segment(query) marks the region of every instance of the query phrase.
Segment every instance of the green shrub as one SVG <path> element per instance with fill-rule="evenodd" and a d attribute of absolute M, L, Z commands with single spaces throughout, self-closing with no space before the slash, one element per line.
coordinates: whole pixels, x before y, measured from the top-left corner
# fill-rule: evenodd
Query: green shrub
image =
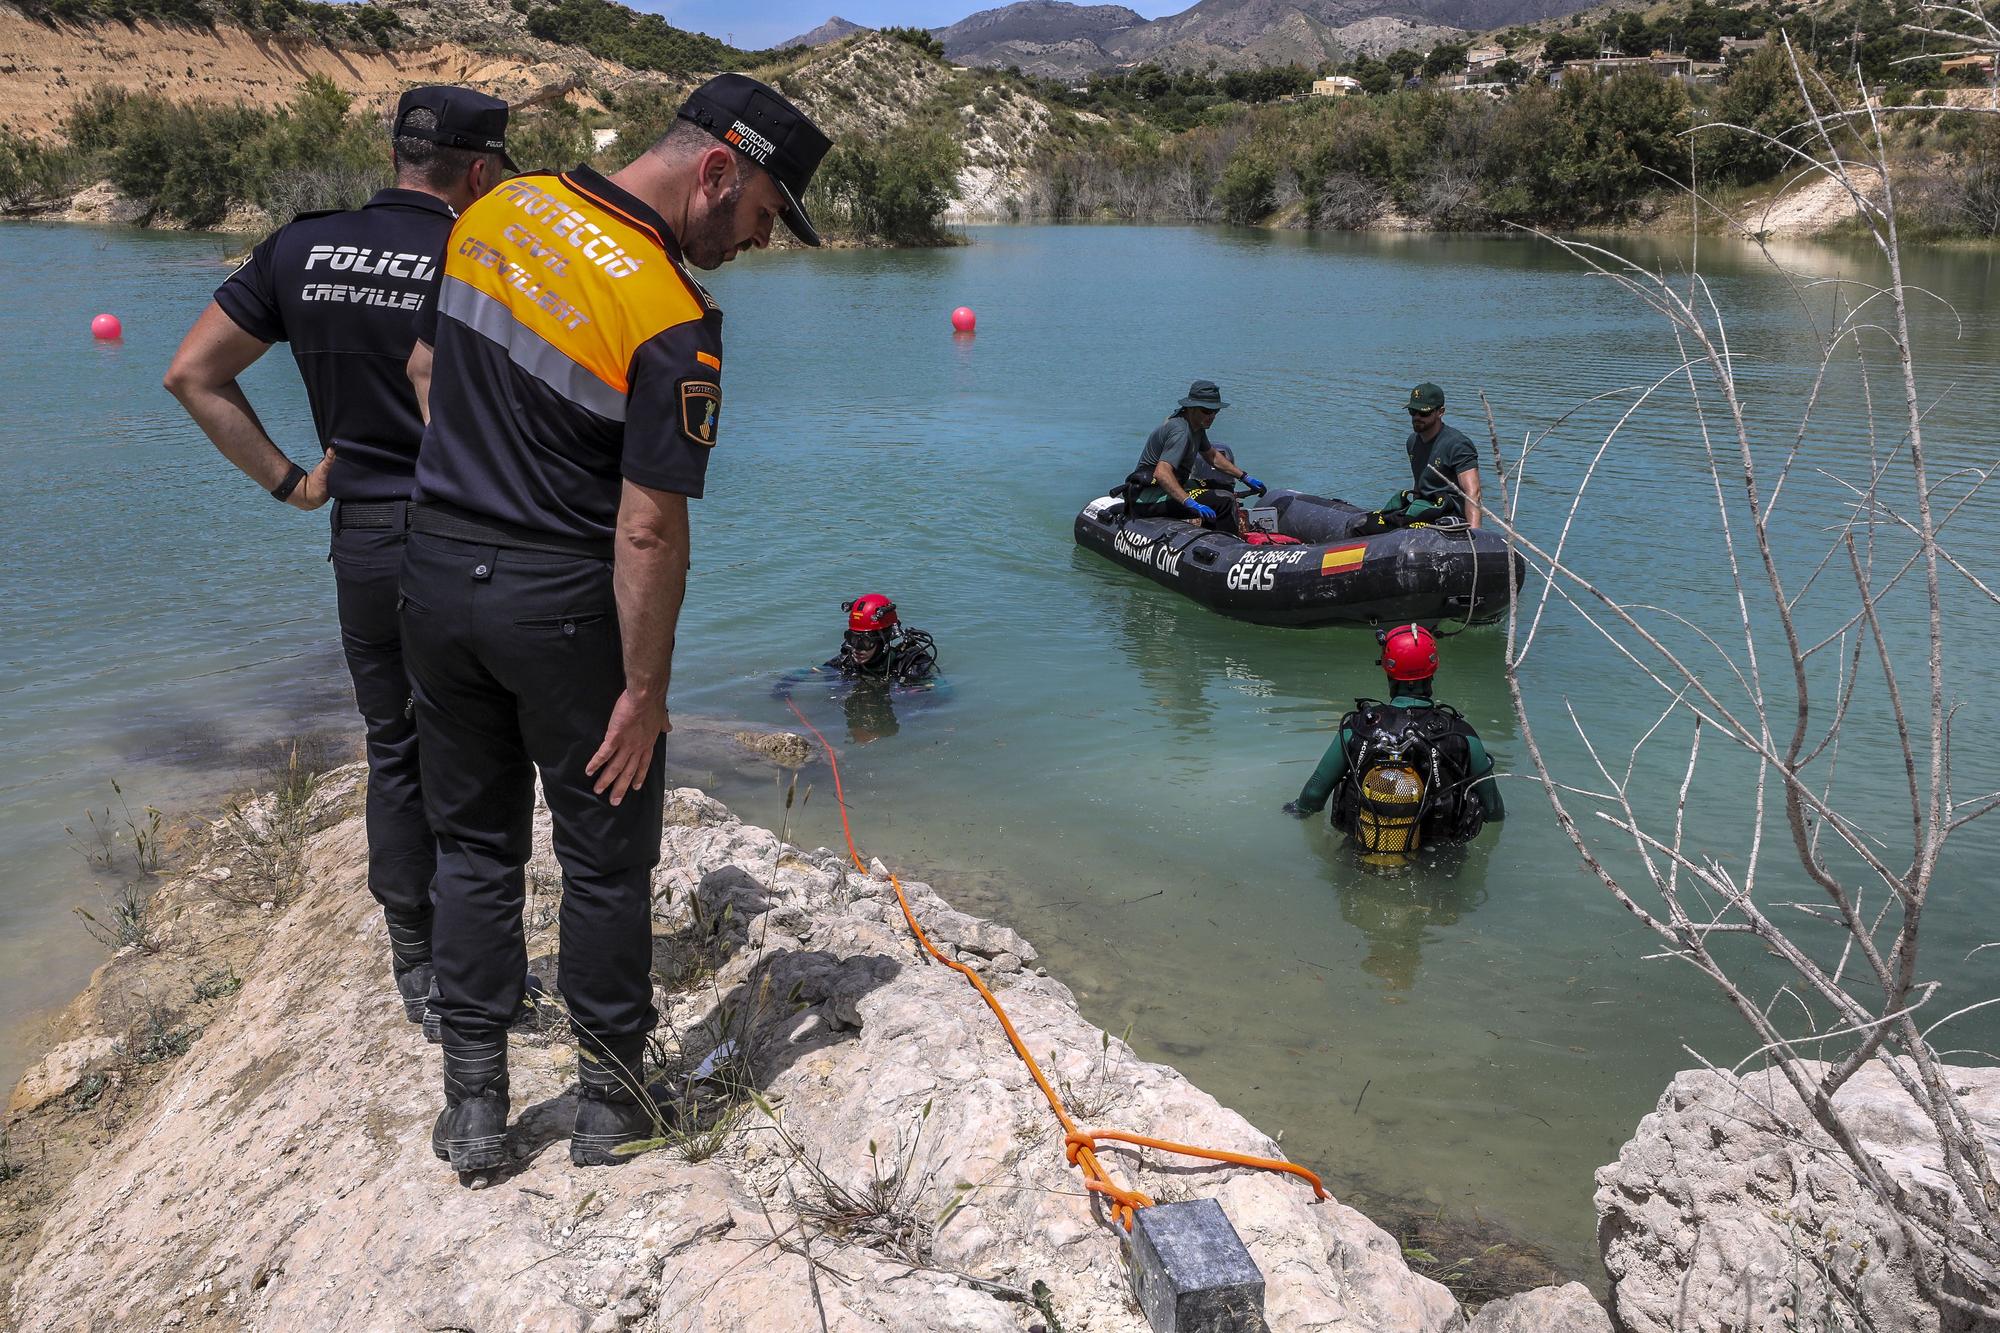
<path fill-rule="evenodd" d="M 935 244 L 949 239 L 940 219 L 950 200 L 963 155 L 956 141 L 941 129 L 906 126 L 873 140 L 848 135 L 835 145 L 818 170 L 808 195 L 808 210 L 828 221 L 835 231 L 896 244 Z"/>
<path fill-rule="evenodd" d="M 1463 44 L 1438 44 L 1425 58 L 1422 67 L 1423 76 L 1433 79 L 1444 75 L 1461 71 L 1466 67 L 1468 48 Z"/>
<path fill-rule="evenodd" d="M 661 138 L 672 126 L 683 98 L 679 94 L 657 84 L 632 84 L 611 101 L 612 127 L 617 133 L 616 143 L 609 151 L 617 158 L 620 165 Z"/>
<path fill-rule="evenodd" d="M 83 95 L 62 123 L 73 159 L 72 173 L 97 172 L 146 210 L 197 227 L 216 225 L 237 204 L 254 203 L 281 219 L 306 208 L 355 206 L 389 179 L 389 154 L 382 127 L 372 116 L 355 114 L 351 98 L 325 77 L 314 76 L 290 104 L 273 113 L 249 107 L 173 102 L 158 95 L 99 87 Z"/>
<path fill-rule="evenodd" d="M 72 147 L 87 153 L 107 151 L 116 145 L 122 136 L 122 128 L 130 117 L 133 95 L 121 88 L 99 84 L 90 89 L 74 103 L 62 121 L 63 136 Z"/>
<path fill-rule="evenodd" d="M 290 105 L 264 118 L 243 150 L 243 162 L 252 186 L 251 198 L 265 204 L 270 183 L 283 175 L 305 169 L 334 169 L 375 176 L 387 170 L 388 149 L 380 125 L 352 114 L 353 98 L 323 76 L 313 76 Z"/>
<path fill-rule="evenodd" d="M 358 5 L 353 12 L 353 21 L 358 31 L 382 49 L 391 48 L 395 33 L 409 31 L 407 24 L 394 11 L 372 5 Z"/>
<path fill-rule="evenodd" d="M 882 35 L 911 46 L 923 53 L 934 58 L 942 59 L 946 53 L 942 42 L 920 27 L 898 27 L 879 28 Z"/>
<path fill-rule="evenodd" d="M 1254 148 L 1240 153 L 1229 162 L 1222 175 L 1219 196 L 1224 220 L 1242 224 L 1255 223 L 1273 211 L 1278 177 L 1277 165 L 1261 150 Z"/>
<path fill-rule="evenodd" d="M 134 116 L 108 159 L 108 175 L 120 192 L 192 227 L 209 227 L 223 220 L 232 203 L 253 197 L 253 179 L 246 158 L 251 142 L 266 123 L 262 114 L 245 108 L 212 108 L 170 103 L 149 96 L 134 99 L 135 109 L 145 113 Z"/>
<path fill-rule="evenodd" d="M 1568 194 L 1579 217 L 1603 214 L 1670 181 L 1688 180 L 1688 151 L 1684 132 L 1692 125 L 1687 89 L 1680 81 L 1629 72 L 1606 80 L 1566 78 L 1557 95 L 1557 113 L 1574 127 L 1555 170 L 1570 183 Z"/>
<path fill-rule="evenodd" d="M 607 0 L 557 0 L 552 6 L 530 9 L 526 19 L 530 33 L 545 40 L 575 46 L 638 69 L 680 73 L 742 68 L 748 61 L 748 54 L 707 35 L 674 28 L 657 14 L 638 13 Z"/>
<path fill-rule="evenodd" d="M 108 21 L 130 25 L 142 21 L 206 29 L 227 18 L 253 31 L 284 32 L 301 23 L 323 39 L 371 43 L 387 49 L 396 35 L 410 31 L 395 11 L 366 3 L 322 3 L 318 0 L 188 0 L 22 0 L 18 7 L 30 18 L 45 23 L 96 23 Z"/>
<path fill-rule="evenodd" d="M 562 170 L 590 160 L 593 150 L 591 131 L 581 112 L 567 103 L 559 101 L 531 111 L 510 121 L 507 137 L 510 155 L 523 170 Z M 634 154 L 651 140 L 641 140 L 631 150 Z"/>
<path fill-rule="evenodd" d="M 1595 57 L 1599 51 L 1599 44 L 1595 36 L 1563 32 L 1550 35 L 1544 45 L 1543 58 L 1550 63 L 1559 64 L 1573 60 L 1586 60 Z"/>
<path fill-rule="evenodd" d="M 78 155 L 64 148 L 44 145 L 0 128 L 0 208 L 12 207 L 28 200 L 48 198 L 60 194 L 77 183 Z"/>
<path fill-rule="evenodd" d="M 1483 227 L 1498 219 L 1539 224 L 1569 224 L 1609 216 L 1688 174 L 1686 137 L 1692 116 L 1685 85 L 1637 73 L 1607 80 L 1573 77 L 1559 90 L 1536 83 L 1502 103 L 1429 90 L 1399 90 L 1378 98 L 1325 99 L 1242 111 L 1218 123 L 1164 139 L 1052 152 L 1039 163 L 1023 204 L 1028 213 L 1054 217 L 1118 216 L 1144 219 L 1255 222 L 1269 215 L 1295 182 L 1310 214 L 1327 225 L 1357 226 L 1387 198 L 1437 227 Z M 1410 54 L 1381 64 L 1384 74 L 1419 58 Z"/>
<path fill-rule="evenodd" d="M 1294 96 L 1308 92 L 1315 76 L 1314 72 L 1296 64 L 1224 73 L 1216 81 L 1216 85 L 1227 99 L 1255 104 L 1269 102 L 1285 96 Z"/>

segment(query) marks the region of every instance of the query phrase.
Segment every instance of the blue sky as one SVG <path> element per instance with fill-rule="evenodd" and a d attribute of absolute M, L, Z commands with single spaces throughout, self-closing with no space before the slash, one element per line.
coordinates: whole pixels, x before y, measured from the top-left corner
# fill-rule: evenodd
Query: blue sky
<path fill-rule="evenodd" d="M 980 9 L 999 6 L 1007 0 L 624 0 L 634 8 L 661 13 L 674 26 L 712 34 L 746 48 L 762 48 L 815 28 L 833 14 L 866 26 L 903 25 L 933 27 L 948 25 Z M 1127 6 L 1150 18 L 1181 12 L 1195 0 L 1122 0 Z"/>

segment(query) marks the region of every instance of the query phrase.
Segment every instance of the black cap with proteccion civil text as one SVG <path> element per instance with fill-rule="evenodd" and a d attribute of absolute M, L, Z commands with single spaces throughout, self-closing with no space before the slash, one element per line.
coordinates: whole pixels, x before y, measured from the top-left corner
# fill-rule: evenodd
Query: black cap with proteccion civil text
<path fill-rule="evenodd" d="M 742 74 L 724 73 L 691 92 L 677 116 L 693 122 L 764 168 L 773 178 L 786 202 L 781 214 L 791 233 L 808 246 L 820 245 L 820 237 L 800 203 L 816 169 L 832 145 L 830 140 L 804 113 L 774 89 Z"/>
<path fill-rule="evenodd" d="M 505 101 L 462 87 L 437 85 L 409 89 L 399 100 L 392 137 L 410 137 L 429 141 L 444 146 L 499 154 L 509 172 L 519 171 L 504 146 L 510 107 Z M 431 111 L 436 121 L 432 128 L 405 124 L 410 113 L 419 109 Z"/>

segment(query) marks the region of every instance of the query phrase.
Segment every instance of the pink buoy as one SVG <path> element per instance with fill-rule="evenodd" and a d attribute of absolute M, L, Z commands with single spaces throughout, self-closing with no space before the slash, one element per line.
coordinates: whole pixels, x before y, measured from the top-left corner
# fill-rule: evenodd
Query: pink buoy
<path fill-rule="evenodd" d="M 954 329 L 961 333 L 969 333 L 974 331 L 976 324 L 976 316 L 974 311 L 967 307 L 960 306 L 951 313 L 951 322 Z"/>
<path fill-rule="evenodd" d="M 90 326 L 93 336 L 100 340 L 116 340 L 122 338 L 122 324 L 118 317 L 109 313 L 100 313 L 93 318 Z"/>

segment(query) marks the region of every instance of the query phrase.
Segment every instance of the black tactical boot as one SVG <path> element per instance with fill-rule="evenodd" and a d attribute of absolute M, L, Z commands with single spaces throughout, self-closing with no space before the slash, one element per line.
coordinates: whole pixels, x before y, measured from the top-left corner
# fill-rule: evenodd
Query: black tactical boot
<path fill-rule="evenodd" d="M 462 1044 L 450 1041 L 443 1046 L 446 1104 L 435 1123 L 432 1138 L 434 1153 L 461 1173 L 497 1170 L 503 1163 L 509 1101 L 506 1042 L 500 1041 Z"/>
<path fill-rule="evenodd" d="M 395 982 L 408 1021 L 422 1025 L 427 1039 L 436 1042 L 438 1038 L 431 1034 L 436 1020 L 430 1015 L 429 1000 L 435 989 L 433 966 L 428 960 L 403 969 L 399 966 L 395 974 Z"/>
<path fill-rule="evenodd" d="M 669 1088 L 659 1082 L 641 1087 L 644 1050 L 642 1041 L 592 1059 L 586 1050 L 579 1055 L 580 1087 L 570 1153 L 573 1164 L 580 1166 L 618 1166 L 666 1135 L 676 1121 Z"/>
<path fill-rule="evenodd" d="M 509 1030 L 536 1029 L 548 998 L 546 986 L 538 976 L 531 973 L 525 979 L 523 999 Z M 433 976 L 429 984 L 420 1015 L 424 1037 L 429 1043 L 438 1044 L 442 1041 L 440 1016 L 434 1006 L 440 994 L 437 984 Z M 427 965 L 424 970 L 427 976 L 431 976 L 431 970 Z"/>
<path fill-rule="evenodd" d="M 427 1011 L 427 999 L 433 984 L 431 924 L 428 918 L 418 921 L 401 921 L 385 915 L 391 946 L 393 976 L 408 1020 L 413 1023 L 424 1023 Z"/>

